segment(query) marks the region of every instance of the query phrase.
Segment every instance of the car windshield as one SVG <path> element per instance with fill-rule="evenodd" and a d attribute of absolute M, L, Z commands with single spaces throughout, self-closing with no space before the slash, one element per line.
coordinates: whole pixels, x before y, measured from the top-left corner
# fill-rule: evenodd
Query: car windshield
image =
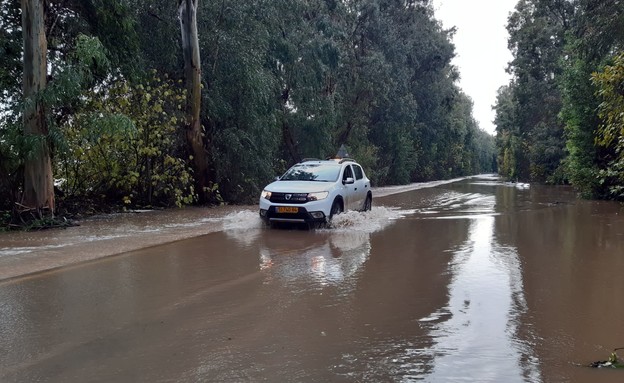
<path fill-rule="evenodd" d="M 280 179 L 284 181 L 308 181 L 331 182 L 335 182 L 338 178 L 341 167 L 339 164 L 303 164 L 301 165 L 296 165 L 289 169 Z"/>

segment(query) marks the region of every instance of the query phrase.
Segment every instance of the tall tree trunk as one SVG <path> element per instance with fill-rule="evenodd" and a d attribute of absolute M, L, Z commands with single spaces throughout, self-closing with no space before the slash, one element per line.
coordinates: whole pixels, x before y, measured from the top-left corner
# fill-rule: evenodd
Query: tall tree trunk
<path fill-rule="evenodd" d="M 185 63 L 185 75 L 187 94 L 187 108 L 186 135 L 189 148 L 193 156 L 193 165 L 195 173 L 195 179 L 200 202 L 206 202 L 210 199 L 209 190 L 209 184 L 210 178 L 208 165 L 209 157 L 200 121 L 201 99 L 201 68 L 197 24 L 197 8 L 200 0 L 178 0 L 179 19 L 181 30 L 183 55 Z"/>
<path fill-rule="evenodd" d="M 24 51 L 23 94 L 26 104 L 23 116 L 24 132 L 25 136 L 34 136 L 38 139 L 31 155 L 26 155 L 24 166 L 24 191 L 22 199 L 22 204 L 27 207 L 39 210 L 47 208 L 53 213 L 55 205 L 53 178 L 50 149 L 47 139 L 48 130 L 42 104 L 38 99 L 38 93 L 46 87 L 47 63 L 47 43 L 44 26 L 45 17 L 44 0 L 22 0 L 22 20 Z"/>

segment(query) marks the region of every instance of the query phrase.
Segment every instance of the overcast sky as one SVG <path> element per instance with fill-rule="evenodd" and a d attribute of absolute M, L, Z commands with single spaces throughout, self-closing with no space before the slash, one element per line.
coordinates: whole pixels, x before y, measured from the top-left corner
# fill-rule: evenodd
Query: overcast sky
<path fill-rule="evenodd" d="M 466 94 L 471 97 L 474 103 L 473 115 L 482 129 L 494 135 L 495 127 L 493 123 L 494 115 L 492 108 L 496 101 L 496 92 L 500 86 L 508 84 L 510 76 L 504 71 L 512 57 L 507 47 L 508 34 L 505 28 L 508 16 L 513 10 L 518 0 L 433 0 L 436 18 L 442 22 L 445 28 L 457 27 L 457 31 L 453 39 L 456 49 L 456 56 L 453 62 L 459 69 L 461 77 L 460 85 Z"/>

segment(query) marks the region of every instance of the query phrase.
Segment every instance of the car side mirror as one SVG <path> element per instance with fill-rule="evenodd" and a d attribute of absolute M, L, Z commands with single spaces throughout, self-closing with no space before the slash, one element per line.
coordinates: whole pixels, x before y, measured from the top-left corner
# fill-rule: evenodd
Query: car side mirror
<path fill-rule="evenodd" d="M 343 184 L 354 184 L 355 181 L 354 178 L 351 177 L 347 177 L 343 182 Z"/>

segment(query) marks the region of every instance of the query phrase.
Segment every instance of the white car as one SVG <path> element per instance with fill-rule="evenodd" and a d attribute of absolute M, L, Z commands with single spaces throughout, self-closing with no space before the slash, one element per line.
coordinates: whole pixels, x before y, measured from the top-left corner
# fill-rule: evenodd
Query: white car
<path fill-rule="evenodd" d="M 370 180 L 366 176 L 361 166 L 353 160 L 348 158 L 326 160 L 309 159 L 296 164 L 275 181 L 265 187 L 261 194 L 259 204 L 261 218 L 267 223 L 272 225 L 280 222 L 313 224 L 329 222 L 334 215 L 350 210 L 368 211 L 372 206 L 372 196 Z"/>

